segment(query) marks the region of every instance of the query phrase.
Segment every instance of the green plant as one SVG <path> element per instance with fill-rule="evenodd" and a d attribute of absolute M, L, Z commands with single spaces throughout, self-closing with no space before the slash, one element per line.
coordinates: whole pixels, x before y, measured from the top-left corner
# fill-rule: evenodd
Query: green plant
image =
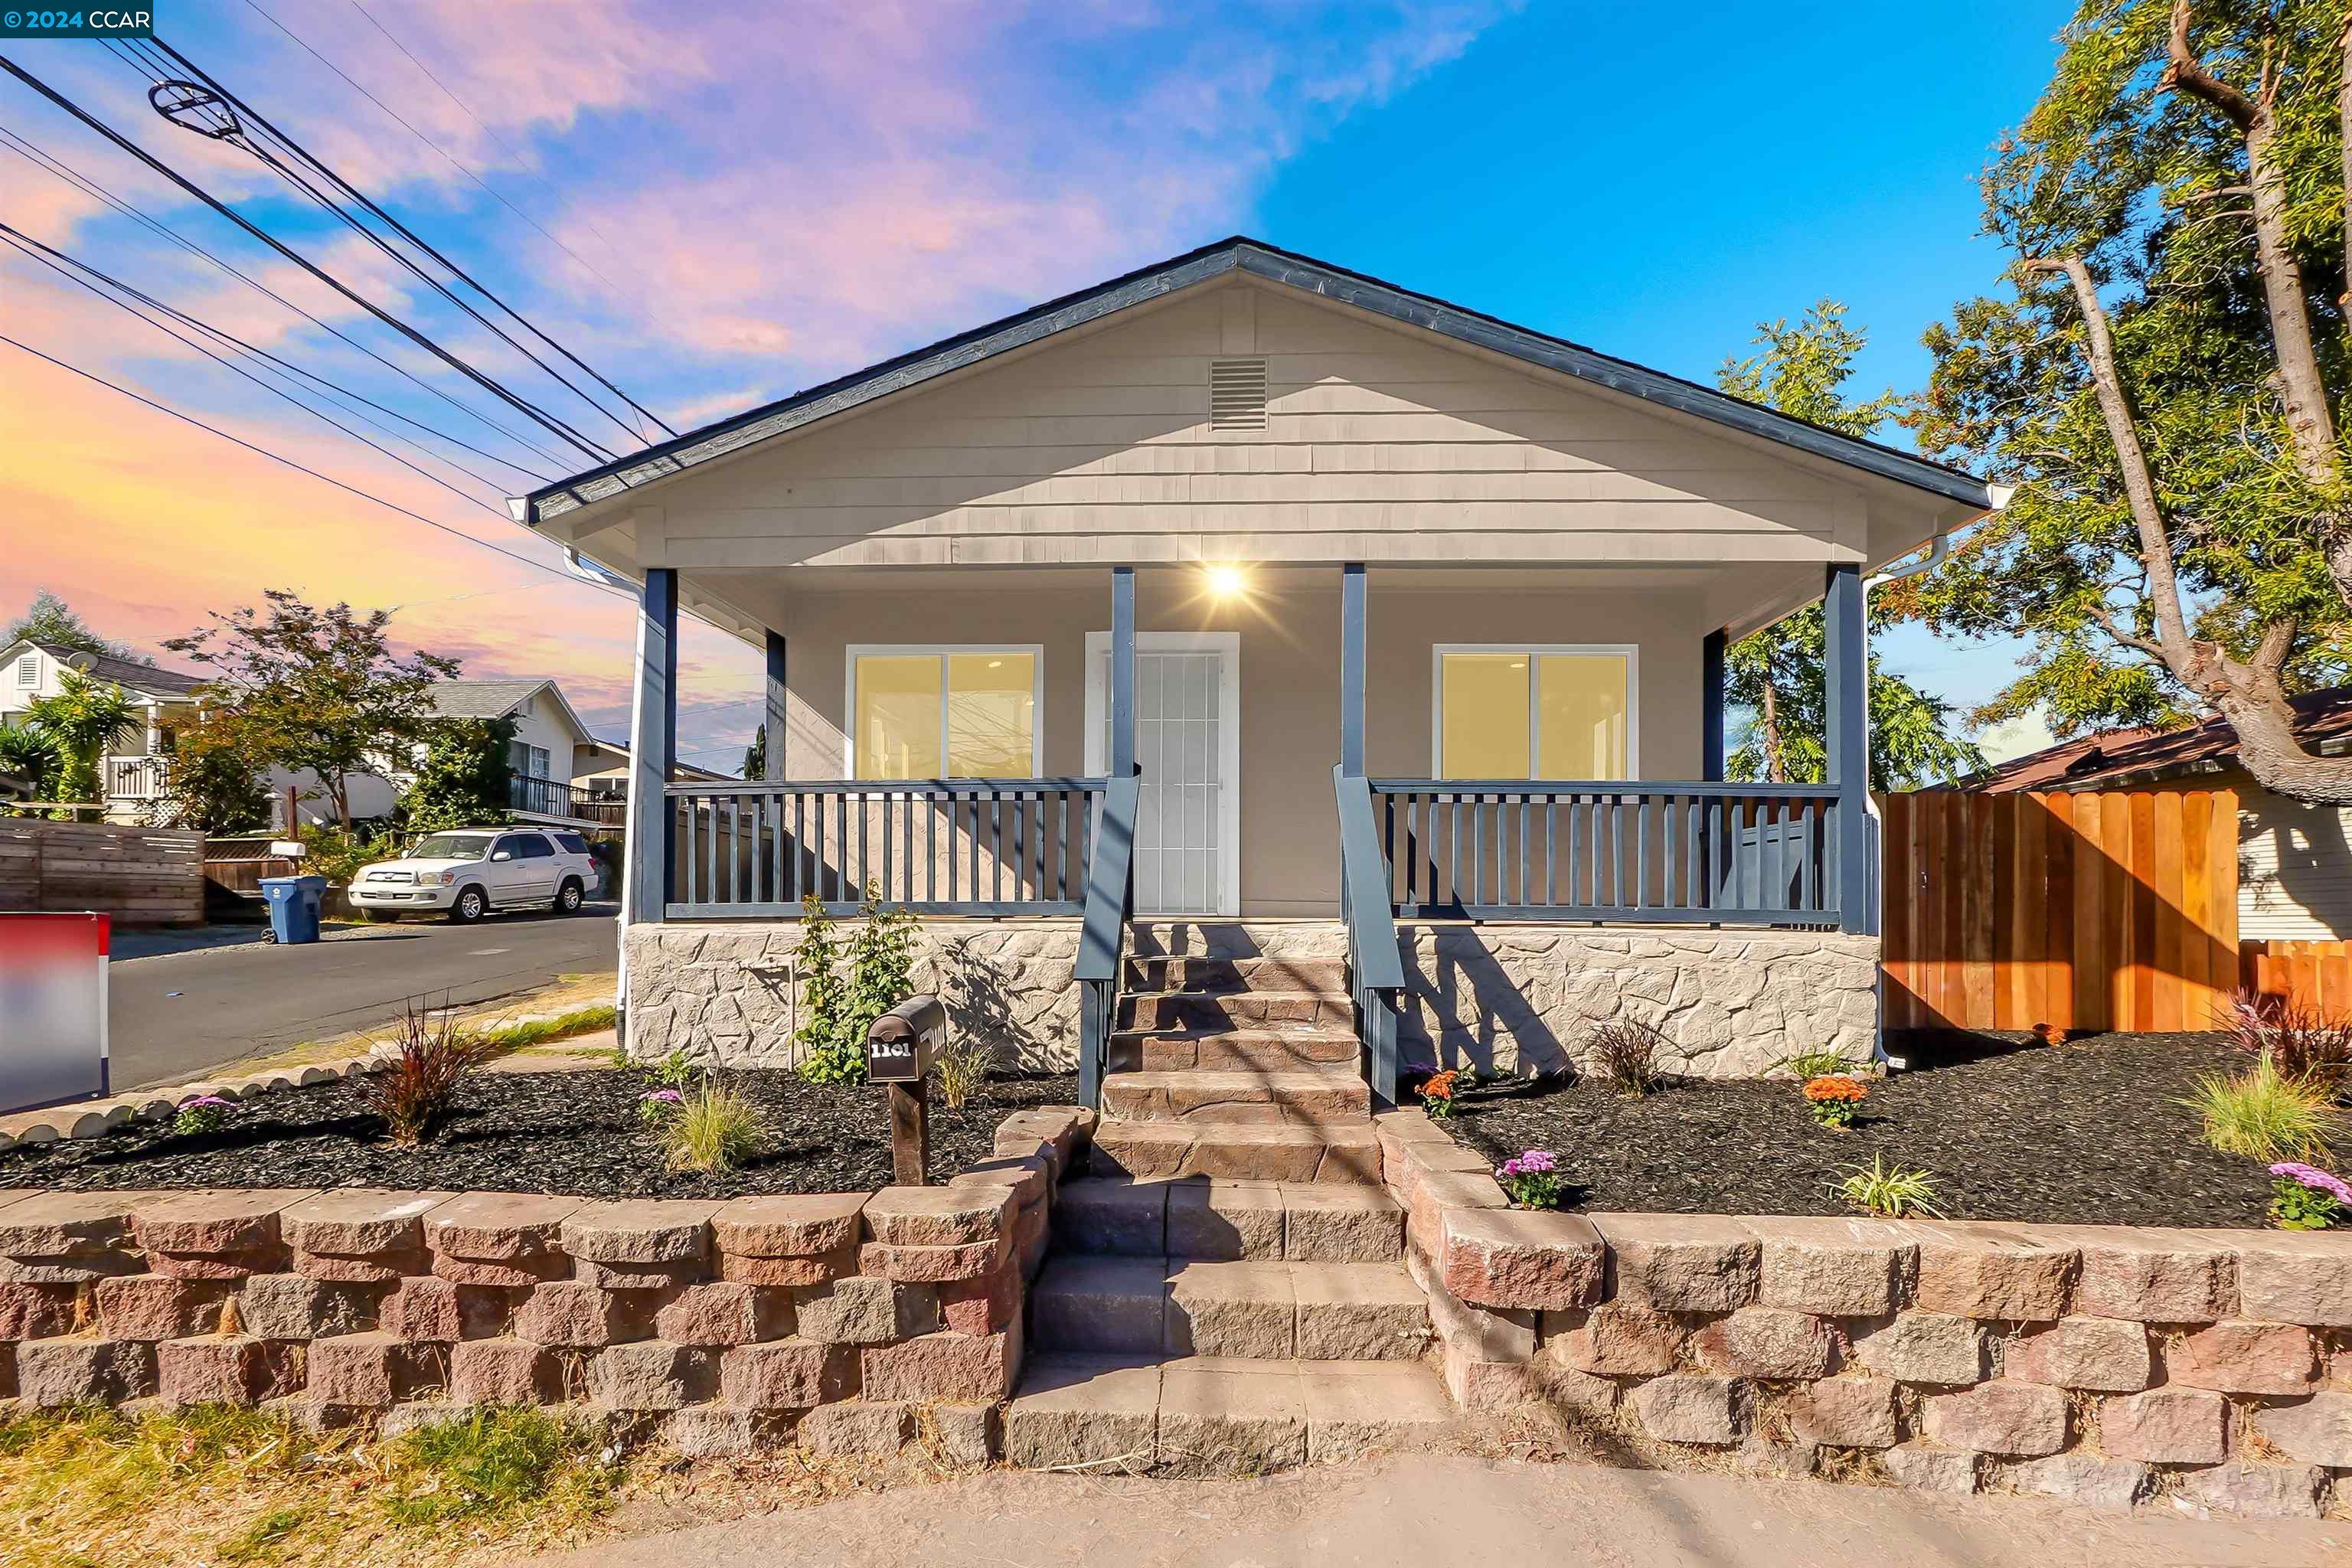
<path fill-rule="evenodd" d="M 380 861 L 397 858 L 403 852 L 403 840 L 390 833 L 372 833 L 323 823 L 306 829 L 301 869 L 306 873 L 324 877 L 331 885 L 347 886 L 362 867 Z"/>
<path fill-rule="evenodd" d="M 529 1408 L 498 1407 L 479 1411 L 462 1420 L 427 1424 L 398 1439 L 395 1468 L 410 1472 L 413 1484 L 385 1503 L 387 1514 L 399 1524 L 439 1523 L 525 1510 L 541 1506 L 568 1480 L 594 1479 L 579 1469 L 597 1449 L 593 1433 Z"/>
<path fill-rule="evenodd" d="M 710 1081 L 686 1094 L 661 1127 L 667 1169 L 714 1174 L 735 1169 L 760 1152 L 766 1142 L 765 1124 L 751 1097 L 733 1088 Z"/>
<path fill-rule="evenodd" d="M 0 726 L 0 773 L 12 774 L 30 784 L 32 799 L 53 800 L 62 797 L 57 793 L 58 778 L 64 764 L 64 755 L 56 740 L 44 731 L 27 726 Z"/>
<path fill-rule="evenodd" d="M 1801 1089 L 1812 1117 L 1822 1126 L 1833 1129 L 1845 1129 L 1853 1124 L 1862 1101 L 1869 1094 L 1866 1087 L 1853 1079 L 1839 1075 L 1825 1075 L 1808 1079 Z"/>
<path fill-rule="evenodd" d="M 1458 1110 L 1457 1097 L 1462 1073 L 1457 1069 L 1448 1069 L 1434 1074 L 1422 1084 L 1418 1090 L 1424 1112 L 1433 1119 L 1443 1120 L 1452 1118 Z"/>
<path fill-rule="evenodd" d="M 1885 1154 L 1875 1155 L 1871 1167 L 1853 1167 L 1842 1180 L 1830 1184 L 1831 1190 L 1856 1208 L 1883 1217 L 1899 1218 L 1915 1214 L 1941 1218 L 1943 1211 L 1937 1205 L 1938 1191 L 1936 1182 L 1927 1173 L 1886 1165 Z"/>
<path fill-rule="evenodd" d="M 512 774 L 511 748 L 517 728 L 514 719 L 444 720 L 431 726 L 425 737 L 413 781 L 400 799 L 404 824 L 410 832 L 430 832 L 502 824 L 508 820 Z"/>
<path fill-rule="evenodd" d="M 862 1053 L 866 1035 L 873 1020 L 909 996 L 916 953 L 917 921 L 905 908 L 891 909 L 883 903 L 877 884 L 868 883 L 859 913 L 860 924 L 849 945 L 852 973 L 847 1034 Z"/>
<path fill-rule="evenodd" d="M 270 796 L 266 773 L 242 748 L 240 737 L 230 729 L 204 720 L 180 730 L 168 756 L 163 797 L 151 811 L 157 825 L 194 827 L 223 834 L 260 827 L 269 820 Z"/>
<path fill-rule="evenodd" d="M 384 1070 L 363 1079 L 360 1096 L 364 1106 L 385 1121 L 390 1140 L 395 1146 L 413 1146 L 434 1138 L 455 1108 L 460 1084 L 482 1061 L 498 1053 L 477 1037 L 461 1030 L 446 1009 L 436 1016 L 432 1010 L 413 1005 L 405 1009 L 397 1043 L 399 1053 Z"/>
<path fill-rule="evenodd" d="M 1864 1069 L 1862 1065 L 1855 1062 L 1838 1048 L 1822 1047 L 1793 1054 L 1772 1064 L 1772 1070 L 1786 1070 L 1801 1082 L 1830 1076 L 1850 1075 Z"/>
<path fill-rule="evenodd" d="M 2185 1105 L 2200 1115 L 2205 1142 L 2220 1152 L 2263 1160 L 2308 1159 L 2324 1156 L 2339 1121 L 2328 1089 L 2311 1079 L 2288 1075 L 2272 1056 L 2263 1055 L 2247 1069 L 2234 1076 L 2201 1075 Z"/>
<path fill-rule="evenodd" d="M 798 960 L 804 975 L 803 1002 L 806 1020 L 794 1037 L 803 1050 L 798 1071 L 813 1083 L 853 1084 L 864 1081 L 864 1038 L 874 1018 L 908 997 L 916 954 L 916 922 L 910 912 L 884 906 L 877 885 L 869 884 L 859 913 L 860 926 L 845 945 L 832 919 L 814 895 L 804 900 L 803 939 Z"/>
<path fill-rule="evenodd" d="M 1566 1178 L 1559 1173 L 1557 1157 L 1547 1150 L 1528 1149 L 1496 1168 L 1495 1177 L 1517 1207 L 1524 1209 L 1550 1209 L 1558 1207 L 1566 1190 Z"/>
<path fill-rule="evenodd" d="M 676 1047 L 662 1058 L 646 1064 L 644 1069 L 647 1076 L 659 1087 L 673 1089 L 683 1089 L 694 1081 L 700 1070 L 683 1047 Z"/>
<path fill-rule="evenodd" d="M 989 1040 L 951 1032 L 949 1041 L 937 1054 L 934 1064 L 942 1101 L 949 1109 L 960 1109 L 985 1082 L 994 1064 L 994 1051 Z"/>
<path fill-rule="evenodd" d="M 2352 1070 L 2352 1017 L 2329 1019 L 2316 1008 L 2278 995 L 2260 995 L 2242 991 L 2231 996 L 2223 1018 L 2233 1046 L 2255 1057 L 2270 1058 L 2285 1077 L 2309 1079 L 2331 1088 L 2340 1088 Z"/>
<path fill-rule="evenodd" d="M 27 724 L 54 740 L 61 759 L 55 784 L 58 799 L 72 803 L 94 803 L 103 799 L 103 786 L 99 775 L 99 759 L 112 738 L 131 725 L 138 706 L 121 687 L 69 670 L 63 673 L 57 694 L 34 700 L 26 710 Z"/>
<path fill-rule="evenodd" d="M 233 1118 L 235 1108 L 231 1101 L 216 1096 L 206 1095 L 190 1098 L 179 1103 L 173 1119 L 173 1129 L 175 1134 L 185 1136 L 200 1135 L 216 1131 L 226 1127 Z"/>
<path fill-rule="evenodd" d="M 1672 1050 L 1671 1043 L 1657 1027 L 1627 1016 L 1600 1024 L 1587 1039 L 1586 1050 L 1603 1076 L 1623 1094 L 1636 1099 L 1664 1087 L 1671 1077 L 1660 1055 Z"/>
<path fill-rule="evenodd" d="M 2297 1230 L 2331 1229 L 2352 1207 L 2352 1186 L 2333 1174 L 2297 1162 L 2281 1162 L 2269 1166 L 2275 1182 L 2270 1213 L 2273 1222 L 2281 1228 Z"/>

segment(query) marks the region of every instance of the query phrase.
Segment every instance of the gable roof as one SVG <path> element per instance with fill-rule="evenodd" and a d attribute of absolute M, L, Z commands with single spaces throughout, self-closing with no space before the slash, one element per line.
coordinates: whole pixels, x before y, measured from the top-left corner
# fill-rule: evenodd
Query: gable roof
<path fill-rule="evenodd" d="M 25 638 L 0 652 L 0 660 L 12 657 L 21 648 L 33 647 L 69 668 L 77 657 L 89 659 L 87 674 L 146 695 L 167 699 L 185 699 L 207 683 L 209 678 L 183 671 L 172 670 L 135 659 L 107 654 L 89 654 L 81 649 Z"/>
<path fill-rule="evenodd" d="M 1990 510 L 1995 502 L 1985 480 L 1911 453 L 1836 432 L 1708 387 L 1245 237 L 1234 236 L 884 361 L 578 474 L 509 502 L 516 520 L 529 526 L 672 475 L 822 419 L 1173 292 L 1236 272 L 1349 304 L 1380 315 L 1924 490 L 1944 500 Z"/>
<path fill-rule="evenodd" d="M 435 683 L 430 692 L 436 712 L 446 718 L 493 720 L 507 717 L 541 691 L 549 690 L 576 735 L 587 740 L 593 740 L 552 678 L 518 679 L 448 680 Z"/>
<path fill-rule="evenodd" d="M 2217 772 L 2236 763 L 2237 734 L 2226 720 L 2218 718 L 2176 729 L 2124 728 L 2076 738 L 2015 759 L 1958 785 L 1969 793 L 2006 793 L 2113 788 L 2191 773 Z M 2352 687 L 2339 687 L 2291 697 L 2297 733 L 2305 744 L 2327 755 L 2352 751 Z"/>

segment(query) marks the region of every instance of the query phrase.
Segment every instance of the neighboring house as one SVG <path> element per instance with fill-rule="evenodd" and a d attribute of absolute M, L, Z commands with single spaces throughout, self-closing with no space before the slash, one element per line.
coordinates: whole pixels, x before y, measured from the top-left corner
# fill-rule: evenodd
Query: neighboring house
<path fill-rule="evenodd" d="M 457 679 L 436 683 L 432 695 L 437 713 L 452 719 L 511 720 L 516 727 L 509 759 L 511 772 L 509 804 L 519 820 L 619 828 L 625 817 L 625 786 L 616 792 L 601 792 L 591 785 L 613 768 L 612 749 L 589 732 L 553 679 L 543 678 L 503 680 Z M 625 774 L 625 751 L 618 766 Z"/>
<path fill-rule="evenodd" d="M 60 693 L 65 674 L 72 670 L 121 687 L 138 703 L 141 717 L 117 735 L 101 758 L 100 773 L 109 820 L 135 823 L 162 791 L 166 757 L 181 727 L 195 723 L 198 710 L 193 696 L 206 678 L 110 655 L 98 655 L 63 647 L 21 640 L 0 648 L 0 727 L 24 725 L 33 701 Z"/>
<path fill-rule="evenodd" d="M 2322 940 L 2352 937 L 2352 808 L 2305 802 L 2275 795 L 2252 780 L 2238 763 L 2234 729 L 2219 718 L 2174 730 L 2121 729 L 2079 737 L 2012 760 L 1958 786 L 1976 792 L 2233 789 L 2240 802 L 2239 933 L 2242 940 Z M 2306 694 L 2291 699 L 2305 743 L 2326 756 L 2352 752 L 2352 686 Z"/>
<path fill-rule="evenodd" d="M 1379 1093 L 1391 1092 L 1393 1041 L 1542 1067 L 1628 1003 L 1668 1029 L 1691 1071 L 1748 1072 L 1800 1048 L 1869 1048 L 1877 978 L 1863 726 L 1864 577 L 1985 514 L 1994 498 L 1974 477 L 1328 264 L 1237 237 L 1176 258 L 706 427 L 513 501 L 523 525 L 642 587 L 627 930 L 631 1048 L 753 1059 L 788 1050 L 799 898 L 849 908 L 867 883 L 933 924 L 927 960 L 1025 1055 L 1100 1072 L 1132 949 L 1343 960 Z M 1825 600 L 1832 686 L 1830 784 L 1721 784 L 1727 643 Z M 771 782 L 687 782 L 673 763 L 681 608 L 765 651 Z"/>
<path fill-rule="evenodd" d="M 626 799 L 632 767 L 629 747 L 624 742 L 599 739 L 585 742 L 575 754 L 573 784 L 586 792 L 589 800 L 617 809 Z M 734 776 L 681 763 L 673 764 L 673 776 L 680 780 L 721 781 Z"/>

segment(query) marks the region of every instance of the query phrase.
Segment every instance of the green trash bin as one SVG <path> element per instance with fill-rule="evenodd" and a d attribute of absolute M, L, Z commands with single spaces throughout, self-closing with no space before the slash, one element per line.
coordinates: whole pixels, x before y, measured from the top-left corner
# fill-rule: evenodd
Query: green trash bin
<path fill-rule="evenodd" d="M 279 943 L 306 943 L 320 941 L 321 907 L 327 881 L 322 876 L 302 875 L 299 876 L 259 879 L 258 885 L 268 908 L 273 941 Z"/>

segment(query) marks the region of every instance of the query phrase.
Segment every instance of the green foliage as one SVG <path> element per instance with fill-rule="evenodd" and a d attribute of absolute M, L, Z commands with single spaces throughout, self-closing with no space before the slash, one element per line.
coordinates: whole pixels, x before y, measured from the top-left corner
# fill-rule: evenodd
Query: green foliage
<path fill-rule="evenodd" d="M 1774 1063 L 1770 1070 L 1786 1070 L 1801 1082 L 1823 1076 L 1853 1074 L 1866 1069 L 1866 1064 L 1858 1064 L 1841 1051 L 1834 1048 L 1824 1047 L 1795 1053 Z"/>
<path fill-rule="evenodd" d="M 28 608 L 0 631 L 0 647 L 23 640 L 42 644 L 50 647 L 119 658 L 134 658 L 129 648 L 104 637 L 88 626 L 60 596 L 47 589 L 37 591 Z"/>
<path fill-rule="evenodd" d="M 647 1064 L 645 1069 L 647 1075 L 658 1087 L 681 1089 L 689 1085 L 698 1075 L 698 1069 L 683 1047 L 673 1048 L 666 1057 Z"/>
<path fill-rule="evenodd" d="M 396 1044 L 398 1053 L 387 1068 L 361 1080 L 361 1103 L 385 1121 L 390 1142 L 396 1147 L 411 1147 L 435 1138 L 456 1109 L 459 1089 L 476 1068 L 499 1052 L 475 1035 L 461 1028 L 446 1009 L 437 1013 L 412 1005 L 406 1009 Z"/>
<path fill-rule="evenodd" d="M 885 907 L 877 886 L 869 885 L 859 915 L 860 924 L 846 944 L 814 895 L 803 901 L 803 935 L 798 961 L 803 973 L 803 1009 L 806 1020 L 795 1037 L 803 1052 L 798 1069 L 809 1082 L 854 1084 L 865 1080 L 864 1048 L 866 1032 L 874 1018 L 907 997 L 916 954 L 917 923 L 909 911 Z"/>
<path fill-rule="evenodd" d="M 908 997 L 916 953 L 917 921 L 909 910 L 887 907 L 881 900 L 878 885 L 869 882 L 859 914 L 860 924 L 849 946 L 852 973 L 847 1032 L 861 1051 L 868 1027 L 875 1018 Z"/>
<path fill-rule="evenodd" d="M 685 1093 L 675 1112 L 667 1118 L 661 1129 L 667 1166 L 670 1171 L 719 1173 L 736 1169 L 761 1152 L 767 1141 L 766 1124 L 751 1098 L 735 1088 L 709 1080 Z"/>
<path fill-rule="evenodd" d="M 2328 1089 L 2314 1079 L 2284 1073 L 2271 1056 L 2257 1057 L 2250 1068 L 2233 1076 L 2200 1075 L 2186 1105 L 2200 1115 L 2205 1142 L 2220 1152 L 2265 1160 L 2323 1158 L 2341 1120 Z"/>
<path fill-rule="evenodd" d="M 315 608 L 289 592 L 267 590 L 264 605 L 213 615 L 214 626 L 163 645 L 213 671 L 214 679 L 199 696 L 244 756 L 257 766 L 314 771 L 343 826 L 352 826 L 347 781 L 352 773 L 376 771 L 412 755 L 440 721 L 432 702 L 432 687 L 459 672 L 458 661 L 422 652 L 401 657 L 389 645 L 389 611 L 356 612 L 344 604 Z"/>
<path fill-rule="evenodd" d="M 46 800 L 60 798 L 55 792 L 65 757 L 54 738 L 45 731 L 26 726 L 0 727 L 0 773 L 9 773 L 30 783 L 33 798 Z"/>
<path fill-rule="evenodd" d="M 2331 582 L 2325 555 L 2345 510 L 2339 484 L 2313 484 L 2299 471 L 2274 380 L 2278 363 L 2248 213 L 2245 142 L 2214 108 L 2165 83 L 2170 0 L 2085 0 L 2064 32 L 2053 80 L 2021 125 L 2002 141 L 1983 176 L 1985 229 L 2018 259 L 2081 256 L 2099 286 L 2195 634 L 2243 658 L 2274 621 L 2294 616 L 2303 629 L 2284 675 L 2289 692 L 2343 681 L 2347 666 L 2345 596 Z M 2199 706 L 2166 667 L 2123 637 L 2146 637 L 2154 624 L 2142 554 L 2114 446 L 2095 401 L 2082 312 L 2064 279 L 2018 267 L 2000 290 L 1962 303 L 1925 338 L 1937 364 L 1914 419 L 1921 449 L 2017 488 L 2008 505 L 1970 533 L 1966 550 L 1921 585 L 1920 611 L 1938 633 L 2022 637 L 2016 678 L 1971 717 L 1989 724 L 2039 708 L 2061 737 L 2107 725 L 2176 722 Z M 2340 408 L 2348 384 L 2339 293 L 2344 260 L 2344 174 L 2337 105 L 2343 0 L 2199 0 L 2193 45 L 2210 72 L 2250 91 L 2268 77 L 2276 86 L 2267 111 L 2289 242 L 2302 268 L 2328 399 Z"/>
<path fill-rule="evenodd" d="M 742 777 L 748 780 L 761 780 L 765 778 L 768 738 L 764 721 L 756 727 L 753 740 L 744 753 Z"/>
<path fill-rule="evenodd" d="M 985 1083 L 994 1065 L 994 1050 L 989 1040 L 975 1035 L 951 1031 L 948 1042 L 936 1054 L 935 1069 L 942 1101 L 950 1109 L 960 1109 Z"/>
<path fill-rule="evenodd" d="M 54 784 L 58 799 L 75 804 L 103 802 L 103 784 L 99 775 L 100 756 L 117 735 L 131 725 L 139 710 L 136 703 L 121 687 L 71 671 L 63 672 L 57 694 L 34 700 L 26 709 L 27 726 L 47 736 L 55 744 L 61 759 Z"/>
<path fill-rule="evenodd" d="M 464 1419 L 425 1425 L 396 1440 L 394 1463 L 407 1483 L 384 1502 L 392 1521 L 404 1525 L 444 1523 L 519 1514 L 562 1501 L 575 1507 L 586 1500 L 600 1501 L 609 1489 L 609 1478 L 593 1460 L 599 1440 L 588 1430 L 529 1408 L 496 1407 L 477 1411 Z M 574 1488 L 585 1496 L 564 1498 Z"/>
<path fill-rule="evenodd" d="M 235 728 L 206 721 L 181 730 L 169 757 L 163 800 L 154 814 L 159 825 L 196 827 L 211 833 L 226 834 L 259 828 L 268 821 L 270 802 L 266 771 L 242 750 Z"/>
<path fill-rule="evenodd" d="M 1902 1218 L 1916 1215 L 1943 1218 L 1943 1212 L 1937 1205 L 1937 1183 L 1927 1173 L 1887 1165 L 1884 1153 L 1874 1157 L 1871 1167 L 1852 1167 L 1843 1179 L 1830 1184 L 1831 1191 L 1859 1210 L 1886 1218 Z"/>
<path fill-rule="evenodd" d="M 305 830 L 302 872 L 325 877 L 331 886 L 347 886 L 360 868 L 373 863 L 399 858 L 403 852 L 404 841 L 394 834 L 350 830 L 322 823 Z"/>
<path fill-rule="evenodd" d="M 427 730 L 412 784 L 400 799 L 404 823 L 410 832 L 431 832 L 504 824 L 508 819 L 512 769 L 510 749 L 516 728 L 513 719 L 438 721 Z"/>
<path fill-rule="evenodd" d="M 1806 607 L 1734 645 L 1726 655 L 1727 700 L 1753 716 L 1726 763 L 1732 779 L 1811 783 L 1826 780 L 1827 711 L 1824 618 L 1818 605 Z M 1901 401 L 1891 390 L 1862 402 L 1849 402 L 1843 392 L 1867 334 L 1845 322 L 1845 306 L 1825 298 L 1794 326 L 1783 319 L 1759 325 L 1760 353 L 1745 361 L 1727 360 L 1717 378 L 1723 390 L 1851 437 L 1868 437 L 1892 417 Z M 1869 696 L 1872 784 L 1878 788 L 1908 788 L 1948 781 L 1985 766 L 1976 747 L 1949 732 L 1955 716 L 1949 705 L 1873 663 Z M 1869 613 L 1874 631 L 1893 623 L 1908 598 L 1883 591 L 1873 595 Z"/>
<path fill-rule="evenodd" d="M 2280 1228 L 2291 1230 L 2316 1230 L 2332 1228 L 2346 1216 L 2342 1202 L 2331 1192 L 2284 1174 L 2273 1177 L 2273 1197 L 2268 1211 L 2273 1223 Z"/>

